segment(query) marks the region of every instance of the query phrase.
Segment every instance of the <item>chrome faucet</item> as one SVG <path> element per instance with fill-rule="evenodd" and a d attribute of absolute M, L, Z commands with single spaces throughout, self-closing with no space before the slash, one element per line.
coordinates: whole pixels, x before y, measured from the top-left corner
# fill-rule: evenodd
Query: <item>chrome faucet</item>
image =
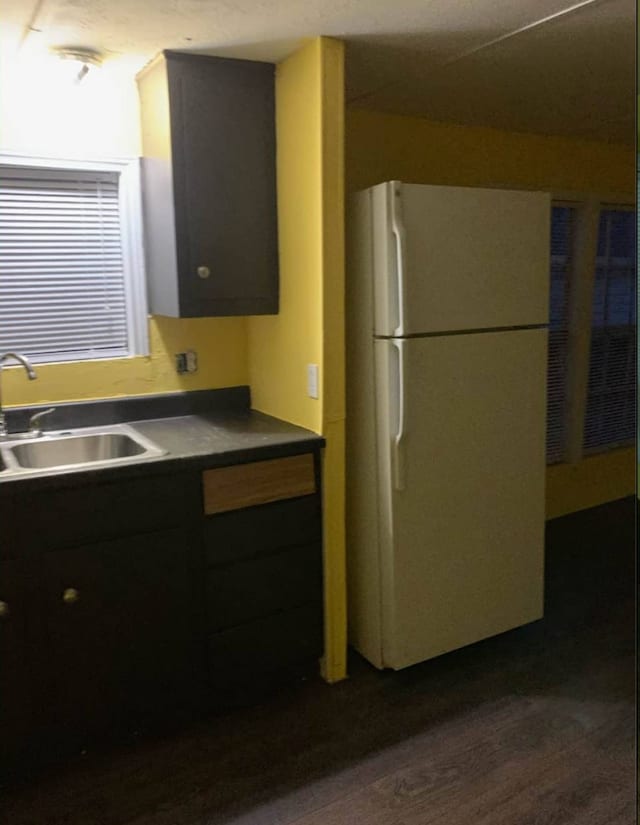
<path fill-rule="evenodd" d="M 35 438 L 43 436 L 43 431 L 40 425 L 42 418 L 54 412 L 56 408 L 52 407 L 35 413 L 29 418 L 27 436 Z"/>
<path fill-rule="evenodd" d="M 8 360 L 13 359 L 22 365 L 26 370 L 29 380 L 34 380 L 37 376 L 28 358 L 18 353 L 8 352 L 0 356 L 0 379 L 1 379 L 2 365 L 4 363 Z M 1 384 L 1 380 L 0 381 L 0 436 L 5 436 L 8 434 L 5 417 L 2 405 Z"/>

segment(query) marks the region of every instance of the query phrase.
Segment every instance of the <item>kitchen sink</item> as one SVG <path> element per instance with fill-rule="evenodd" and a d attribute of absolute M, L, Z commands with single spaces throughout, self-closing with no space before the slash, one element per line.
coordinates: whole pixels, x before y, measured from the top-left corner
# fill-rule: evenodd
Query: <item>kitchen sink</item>
<path fill-rule="evenodd" d="M 39 437 L 10 439 L 0 442 L 0 472 L 21 474 L 66 469 L 82 469 L 136 462 L 164 455 L 168 453 L 129 425 L 120 424 L 103 427 L 86 428 L 44 433 Z"/>

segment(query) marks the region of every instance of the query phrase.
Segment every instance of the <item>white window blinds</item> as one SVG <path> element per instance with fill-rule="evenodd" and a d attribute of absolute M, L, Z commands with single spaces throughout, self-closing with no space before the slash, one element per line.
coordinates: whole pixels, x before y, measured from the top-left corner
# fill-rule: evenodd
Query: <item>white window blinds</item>
<path fill-rule="evenodd" d="M 119 174 L 114 171 L 96 171 L 0 166 L 0 351 L 17 350 L 39 362 L 121 357 L 130 353 L 119 190 Z"/>
<path fill-rule="evenodd" d="M 564 452 L 565 409 L 567 377 L 568 327 L 568 309 L 570 282 L 571 256 L 575 215 L 575 208 L 555 205 L 552 209 L 550 274 L 550 313 L 547 388 L 547 463 L 556 463 L 563 460 Z"/>
<path fill-rule="evenodd" d="M 635 439 L 636 343 L 635 255 L 635 212 L 627 210 L 607 209 L 601 212 L 599 228 L 594 287 L 588 393 L 585 423 L 584 452 L 595 452 L 631 443 Z"/>

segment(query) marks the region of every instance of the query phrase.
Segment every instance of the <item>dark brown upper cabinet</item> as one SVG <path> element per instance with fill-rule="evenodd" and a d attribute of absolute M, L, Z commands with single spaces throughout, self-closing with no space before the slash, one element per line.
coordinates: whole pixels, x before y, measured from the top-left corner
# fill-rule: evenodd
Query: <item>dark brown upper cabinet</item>
<path fill-rule="evenodd" d="M 275 66 L 269 63 L 186 54 L 165 51 L 138 75 L 143 145 L 143 198 L 147 271 L 151 313 L 175 317 L 200 317 L 269 314 L 278 312 L 278 267 L 275 128 Z"/>

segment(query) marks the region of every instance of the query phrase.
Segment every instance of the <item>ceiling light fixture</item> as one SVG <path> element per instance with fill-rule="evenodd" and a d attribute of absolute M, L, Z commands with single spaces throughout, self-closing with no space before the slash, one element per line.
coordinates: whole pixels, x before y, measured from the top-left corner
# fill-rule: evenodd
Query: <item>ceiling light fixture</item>
<path fill-rule="evenodd" d="M 70 79 L 75 83 L 80 83 L 89 72 L 92 67 L 97 68 L 102 65 L 102 55 L 97 51 L 92 49 L 76 47 L 60 47 L 53 49 L 53 53 L 69 68 Z"/>

